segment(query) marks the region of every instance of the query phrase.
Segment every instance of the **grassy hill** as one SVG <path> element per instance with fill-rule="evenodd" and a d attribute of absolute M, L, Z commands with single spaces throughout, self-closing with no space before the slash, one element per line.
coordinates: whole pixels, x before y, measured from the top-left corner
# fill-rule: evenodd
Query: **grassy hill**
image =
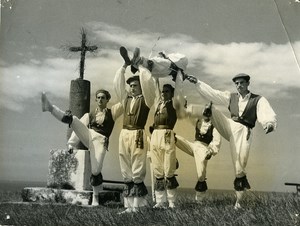
<path fill-rule="evenodd" d="M 21 199 L 21 192 L 17 191 L 0 191 L 0 224 L 3 225 L 115 225 L 119 226 L 124 225 L 300 225 L 300 197 L 290 193 L 277 193 L 257 192 L 247 191 L 243 204 L 243 208 L 235 211 L 233 207 L 235 199 L 233 192 L 224 191 L 208 191 L 206 199 L 199 203 L 194 200 L 194 193 L 189 189 L 180 189 L 178 193 L 177 207 L 174 209 L 164 209 L 162 210 L 152 209 L 153 204 L 150 194 L 148 198 L 149 206 L 141 209 L 139 213 L 134 213 L 119 215 L 118 213 L 123 210 L 122 204 L 110 201 L 98 207 L 82 206 L 52 203 L 24 203 Z"/>

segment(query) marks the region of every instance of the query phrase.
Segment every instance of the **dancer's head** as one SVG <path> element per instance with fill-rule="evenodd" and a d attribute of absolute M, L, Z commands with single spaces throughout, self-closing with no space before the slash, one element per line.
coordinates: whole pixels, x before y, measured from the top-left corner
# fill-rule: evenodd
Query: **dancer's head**
<path fill-rule="evenodd" d="M 109 101 L 111 97 L 110 93 L 106 90 L 102 89 L 100 89 L 96 91 L 95 95 L 97 104 L 98 104 L 98 107 L 102 108 L 106 108 L 107 104 Z"/>
<path fill-rule="evenodd" d="M 164 84 L 163 87 L 162 91 L 161 96 L 164 101 L 171 100 L 173 98 L 174 94 L 174 87 L 170 84 Z"/>
<path fill-rule="evenodd" d="M 143 93 L 142 92 L 142 91 L 140 83 L 140 79 L 138 75 L 135 75 L 127 79 L 126 83 L 129 85 L 129 90 L 132 96 L 137 96 Z"/>

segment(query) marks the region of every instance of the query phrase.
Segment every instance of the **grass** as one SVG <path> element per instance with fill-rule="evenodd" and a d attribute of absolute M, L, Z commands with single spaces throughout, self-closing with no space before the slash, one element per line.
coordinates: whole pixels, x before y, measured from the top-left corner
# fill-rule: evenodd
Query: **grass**
<path fill-rule="evenodd" d="M 234 210 L 233 206 L 235 199 L 233 192 L 208 192 L 205 200 L 201 203 L 194 202 L 194 194 L 185 192 L 179 190 L 177 206 L 175 209 L 156 210 L 149 207 L 142 209 L 140 213 L 135 213 L 119 215 L 117 214 L 124 209 L 121 203 L 112 202 L 108 202 L 98 207 L 88 207 L 64 204 L 48 203 L 22 203 L 20 192 L 0 192 L 0 225 L 119 225 L 190 225 L 300 225 L 300 197 L 290 193 L 265 193 L 248 191 L 243 202 L 243 209 L 238 210 Z M 152 207 L 153 203 L 149 195 L 149 205 Z"/>

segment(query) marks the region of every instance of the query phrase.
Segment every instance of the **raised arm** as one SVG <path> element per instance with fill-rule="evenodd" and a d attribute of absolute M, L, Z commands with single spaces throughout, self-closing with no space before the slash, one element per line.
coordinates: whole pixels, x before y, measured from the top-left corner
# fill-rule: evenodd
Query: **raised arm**
<path fill-rule="evenodd" d="M 139 66 L 140 77 L 140 81 L 142 92 L 143 95 L 147 106 L 150 108 L 154 104 L 155 96 L 155 92 L 156 86 L 154 78 L 151 76 L 151 72 L 147 69 L 141 66 Z"/>
<path fill-rule="evenodd" d="M 183 86 L 183 76 L 181 72 L 182 71 L 178 71 L 175 82 L 175 87 L 173 101 L 173 106 L 176 110 L 177 116 L 179 118 L 184 118 L 188 116 L 186 110 L 186 99 L 184 95 Z"/>
<path fill-rule="evenodd" d="M 120 103 L 124 104 L 124 101 L 127 95 L 125 80 L 125 67 L 122 66 L 116 73 L 114 79 L 113 84 L 115 93 L 119 102 L 122 102 Z"/>
<path fill-rule="evenodd" d="M 197 79 L 195 76 L 189 75 L 188 77 L 187 75 L 187 80 L 194 84 L 195 84 L 196 90 L 204 97 L 209 101 L 211 101 L 215 104 L 219 104 L 227 106 L 229 105 L 230 96 L 230 92 L 228 91 L 220 91 L 212 88 L 212 87 L 205 83 Z"/>

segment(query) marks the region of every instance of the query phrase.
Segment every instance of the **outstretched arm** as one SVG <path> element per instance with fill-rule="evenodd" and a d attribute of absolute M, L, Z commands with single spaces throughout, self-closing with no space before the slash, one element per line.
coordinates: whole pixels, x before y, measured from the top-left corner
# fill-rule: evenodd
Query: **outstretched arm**
<path fill-rule="evenodd" d="M 227 106 L 229 105 L 230 96 L 230 92 L 226 91 L 220 91 L 212 88 L 212 87 L 205 83 L 199 80 L 194 76 L 193 75 L 189 75 L 185 78 L 189 81 L 194 84 L 195 84 L 196 89 L 200 95 L 201 94 L 204 97 L 209 101 L 211 101 L 215 104 L 219 104 Z"/>

